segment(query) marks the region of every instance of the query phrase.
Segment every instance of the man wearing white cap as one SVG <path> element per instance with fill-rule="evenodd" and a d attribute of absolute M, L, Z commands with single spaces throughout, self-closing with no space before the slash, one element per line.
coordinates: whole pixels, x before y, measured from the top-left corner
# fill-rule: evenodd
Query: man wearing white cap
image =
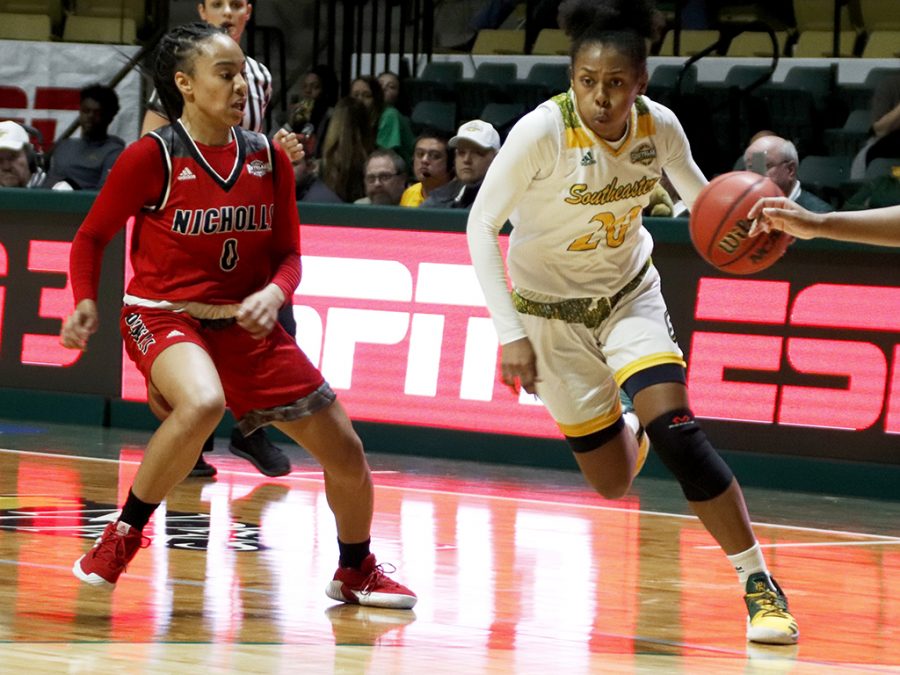
<path fill-rule="evenodd" d="M 490 165 L 501 145 L 499 134 L 491 124 L 481 120 L 472 120 L 461 125 L 456 135 L 450 139 L 448 146 L 455 149 L 455 168 L 456 178 L 446 185 L 434 190 L 424 202 L 422 207 L 453 208 L 469 208 L 473 202 Z"/>
<path fill-rule="evenodd" d="M 23 127 L 12 121 L 2 121 L 0 125 L 0 187 L 14 187 L 18 188 L 35 187 L 43 180 L 44 174 L 36 165 L 33 152 L 28 134 Z"/>

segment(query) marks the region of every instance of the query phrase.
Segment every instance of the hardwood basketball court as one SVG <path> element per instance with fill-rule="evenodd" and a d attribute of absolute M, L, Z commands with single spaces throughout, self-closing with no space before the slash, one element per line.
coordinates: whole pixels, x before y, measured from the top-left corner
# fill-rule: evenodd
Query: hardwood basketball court
<path fill-rule="evenodd" d="M 221 438 L 211 460 L 220 470 L 216 480 L 192 479 L 178 486 L 147 526 L 152 546 L 140 552 L 112 594 L 78 583 L 69 569 L 114 515 L 131 483 L 147 433 L 12 421 L 0 424 L 0 672 L 45 673 L 269 673 L 747 673 L 900 672 L 900 503 L 748 489 L 747 498 L 772 572 L 786 590 L 802 631 L 798 647 L 770 647 L 745 643 L 743 602 L 733 571 L 671 482 L 639 477 L 630 497 L 608 502 L 590 492 L 576 473 L 371 454 L 376 490 L 373 549 L 420 598 L 413 612 L 335 605 L 323 592 L 336 566 L 335 528 L 317 465 L 292 448 L 293 474 L 270 480 L 228 452 Z"/>

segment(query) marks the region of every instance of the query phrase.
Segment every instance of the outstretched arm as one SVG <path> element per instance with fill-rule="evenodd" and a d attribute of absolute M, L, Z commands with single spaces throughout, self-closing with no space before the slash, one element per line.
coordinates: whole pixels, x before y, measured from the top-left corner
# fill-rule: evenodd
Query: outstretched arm
<path fill-rule="evenodd" d="M 749 212 L 749 217 L 756 219 L 749 233 L 751 237 L 772 230 L 781 230 L 800 239 L 809 239 L 820 237 L 851 242 L 887 246 L 900 246 L 900 205 L 883 208 L 850 212 L 812 213 L 786 198 L 762 198 Z"/>

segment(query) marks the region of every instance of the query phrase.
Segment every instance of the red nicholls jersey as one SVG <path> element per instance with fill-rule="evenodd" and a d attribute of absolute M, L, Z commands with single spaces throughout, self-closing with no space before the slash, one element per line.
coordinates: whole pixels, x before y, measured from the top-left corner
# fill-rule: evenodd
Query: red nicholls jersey
<path fill-rule="evenodd" d="M 224 146 L 203 146 L 193 141 L 179 122 L 151 132 L 124 151 L 74 240 L 71 259 L 73 287 L 76 301 L 96 297 L 96 275 L 104 246 L 132 214 L 136 216 L 131 246 L 131 259 L 135 275 L 127 288 L 127 297 L 150 301 L 192 301 L 210 304 L 236 304 L 273 281 L 290 298 L 299 281 L 299 233 L 291 163 L 284 152 L 273 147 L 265 136 L 236 127 L 232 128 L 232 142 Z"/>

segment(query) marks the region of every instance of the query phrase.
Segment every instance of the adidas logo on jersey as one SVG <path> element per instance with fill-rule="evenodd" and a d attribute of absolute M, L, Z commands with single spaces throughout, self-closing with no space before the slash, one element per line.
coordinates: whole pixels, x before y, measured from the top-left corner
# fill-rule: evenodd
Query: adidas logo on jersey
<path fill-rule="evenodd" d="M 196 178 L 195 174 L 191 171 L 189 167 L 184 167 L 176 179 L 180 181 L 191 180 L 197 179 Z"/>
<path fill-rule="evenodd" d="M 168 338 L 172 338 L 185 335 L 184 333 L 176 329 L 170 332 L 166 337 Z"/>
<path fill-rule="evenodd" d="M 589 149 L 583 156 L 580 163 L 584 166 L 592 165 L 597 163 L 593 157 L 592 153 Z"/>

